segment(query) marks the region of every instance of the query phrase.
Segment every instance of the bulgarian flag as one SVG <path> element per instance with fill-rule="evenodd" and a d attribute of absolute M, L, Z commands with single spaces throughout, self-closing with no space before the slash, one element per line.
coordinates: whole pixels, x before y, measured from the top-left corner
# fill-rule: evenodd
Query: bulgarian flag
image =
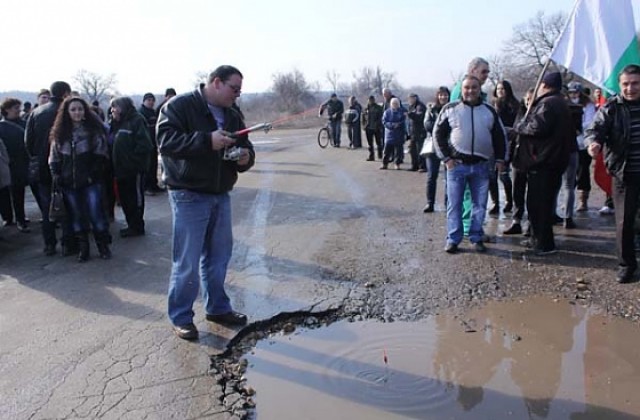
<path fill-rule="evenodd" d="M 640 54 L 632 4 L 632 0 L 577 0 L 572 13 L 551 54 L 551 59 L 576 74 L 598 86 L 603 87 L 611 93 L 619 93 L 617 78 L 619 72 L 627 64 L 640 64 Z"/>
<path fill-rule="evenodd" d="M 565 27 L 558 39 L 551 54 L 550 59 L 596 85 L 614 94 L 620 93 L 617 78 L 620 69 L 629 64 L 640 64 L 640 53 L 632 4 L 632 0 L 577 0 Z M 601 155 L 597 158 L 594 173 L 594 180 L 607 194 L 611 196 L 611 178 L 606 172 Z"/>

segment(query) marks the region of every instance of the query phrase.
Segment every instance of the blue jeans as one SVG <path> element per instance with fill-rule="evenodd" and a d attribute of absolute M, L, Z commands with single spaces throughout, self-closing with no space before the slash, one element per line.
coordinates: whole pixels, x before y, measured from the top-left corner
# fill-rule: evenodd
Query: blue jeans
<path fill-rule="evenodd" d="M 215 315 L 230 312 L 232 308 L 224 287 L 228 264 L 230 260 L 233 246 L 230 198 L 228 194 L 207 194 L 186 190 L 169 190 L 169 197 L 173 219 L 172 265 L 168 297 L 168 315 L 174 325 L 186 325 L 193 321 L 193 304 L 197 297 L 202 281 L 202 295 L 206 313 Z"/>
<path fill-rule="evenodd" d="M 459 163 L 447 171 L 447 194 L 448 198 L 447 209 L 447 243 L 458 245 L 462 240 L 463 236 L 463 226 L 462 219 L 463 199 L 466 185 L 468 185 L 471 194 L 472 204 L 471 226 L 469 232 L 469 238 L 472 243 L 476 243 L 482 241 L 484 233 L 482 225 L 484 221 L 488 196 L 489 178 L 489 162 L 481 162 L 474 164 L 469 164 Z"/>
<path fill-rule="evenodd" d="M 89 231 L 90 224 L 94 232 L 104 232 L 108 230 L 108 224 L 103 205 L 102 198 L 102 186 L 99 182 L 79 189 L 67 188 L 62 189 L 69 212 L 71 226 L 74 233 L 79 233 Z"/>
<path fill-rule="evenodd" d="M 427 200 L 427 204 L 431 205 L 435 204 L 437 181 L 439 173 L 440 167 L 440 160 L 435 153 L 431 153 L 426 156 L 427 175 L 426 194 Z"/>
<path fill-rule="evenodd" d="M 330 120 L 331 134 L 334 140 L 334 145 L 339 146 L 341 142 L 341 128 L 342 122 L 339 118 L 338 120 Z"/>

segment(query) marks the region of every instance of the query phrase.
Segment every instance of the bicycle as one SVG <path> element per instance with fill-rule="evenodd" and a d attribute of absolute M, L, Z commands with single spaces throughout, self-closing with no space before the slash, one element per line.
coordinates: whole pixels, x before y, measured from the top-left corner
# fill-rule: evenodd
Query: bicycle
<path fill-rule="evenodd" d="M 330 121 L 327 121 L 326 125 L 320 129 L 317 136 L 317 140 L 320 147 L 324 149 L 330 144 L 335 147 L 334 139 L 332 133 Z"/>

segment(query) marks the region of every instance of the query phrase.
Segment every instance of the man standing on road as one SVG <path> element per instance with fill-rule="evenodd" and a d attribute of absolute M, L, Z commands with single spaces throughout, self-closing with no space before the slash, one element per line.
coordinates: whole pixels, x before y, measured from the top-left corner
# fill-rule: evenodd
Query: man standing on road
<path fill-rule="evenodd" d="M 362 147 L 361 134 L 361 121 L 362 107 L 355 96 L 350 96 L 348 102 L 350 107 L 345 112 L 345 121 L 347 125 L 349 142 L 350 142 L 349 147 L 353 149 Z"/>
<path fill-rule="evenodd" d="M 339 100 L 336 93 L 333 93 L 328 101 L 322 104 L 319 110 L 319 116 L 322 116 L 325 110 L 327 110 L 327 112 L 331 129 L 331 134 L 334 140 L 334 145 L 340 148 L 341 127 L 344 110 L 344 106 L 343 102 Z"/>
<path fill-rule="evenodd" d="M 447 194 L 448 198 L 447 211 L 447 241 L 445 249 L 446 253 L 456 253 L 463 236 L 462 213 L 462 204 L 465 188 L 469 188 L 472 201 L 472 217 L 469 238 L 478 252 L 485 252 L 483 225 L 486 209 L 489 181 L 490 162 L 494 160 L 498 170 L 503 170 L 506 147 L 504 128 L 495 110 L 481 99 L 480 92 L 481 81 L 477 78 L 469 75 L 462 80 L 462 100 L 452 102 L 444 106 L 438 117 L 434 131 L 434 138 L 447 169 Z"/>
<path fill-rule="evenodd" d="M 633 64 L 623 68 L 618 77 L 618 81 L 621 94 L 612 98 L 599 108 L 593 123 L 586 129 L 585 136 L 589 154 L 595 158 L 604 149 L 605 164 L 613 179 L 612 197 L 615 205 L 616 233 L 616 245 L 619 268 L 617 275 L 617 282 L 626 283 L 633 281 L 637 265 L 634 247 L 634 227 L 640 196 L 640 66 Z"/>
<path fill-rule="evenodd" d="M 369 154 L 367 161 L 374 161 L 374 139 L 377 151 L 378 159 L 382 159 L 382 153 L 383 147 L 382 138 L 383 128 L 382 123 L 383 107 L 375 102 L 375 96 L 369 96 L 367 106 L 364 111 L 363 118 L 363 123 L 368 144 Z"/>
<path fill-rule="evenodd" d="M 424 120 L 426 112 L 426 106 L 419 98 L 417 94 L 413 93 L 409 95 L 409 109 L 407 114 L 409 123 L 409 131 L 411 138 L 409 147 L 411 159 L 411 171 L 417 171 L 420 169 L 426 169 L 425 159 L 420 157 L 420 152 L 427 134 L 424 125 Z"/>
<path fill-rule="evenodd" d="M 245 128 L 242 119 L 232 106 L 241 93 L 243 76 L 237 68 L 224 64 L 214 70 L 203 87 L 174 98 L 161 109 L 157 129 L 157 135 L 164 172 L 164 180 L 169 189 L 169 197 L 173 219 L 172 269 L 168 297 L 168 313 L 176 335 L 184 340 L 198 339 L 198 331 L 193 322 L 193 306 L 199 291 L 200 281 L 203 287 L 203 297 L 207 321 L 229 325 L 244 325 L 247 321 L 246 315 L 234 311 L 224 288 L 225 278 L 233 247 L 231 213 L 229 192 L 237 181 L 238 173 L 248 171 L 256 161 L 253 147 L 246 134 L 231 138 L 230 134 Z M 229 156 L 228 152 L 234 145 L 240 149 L 240 156 Z"/>
<path fill-rule="evenodd" d="M 36 108 L 29 116 L 25 131 L 25 143 L 30 156 L 38 161 L 38 179 L 31 180 L 33 192 L 42 215 L 42 232 L 45 245 L 44 252 L 48 257 L 56 254 L 56 241 L 55 224 L 49 220 L 49 210 L 52 192 L 52 179 L 48 163 L 50 149 L 49 134 L 59 108 L 63 100 L 71 94 L 71 89 L 69 84 L 63 81 L 56 81 L 50 86 L 51 97 L 47 96 L 47 101 Z M 64 221 L 62 225 L 62 255 L 65 256 L 77 254 L 78 250 L 77 243 L 68 221 Z M 46 94 L 41 91 L 41 95 Z"/>
<path fill-rule="evenodd" d="M 553 230 L 555 211 L 555 199 L 560 186 L 562 175 L 568 165 L 570 151 L 575 145 L 576 137 L 571 112 L 565 99 L 561 93 L 562 78 L 559 72 L 551 72 L 543 77 L 538 96 L 531 105 L 531 109 L 527 117 L 516 123 L 513 129 L 514 133 L 519 136 L 512 163 L 516 169 L 527 173 L 528 185 L 526 203 L 532 233 L 530 245 L 534 248 L 536 254 L 540 256 L 553 254 L 557 252 L 554 240 Z"/>
<path fill-rule="evenodd" d="M 147 194 L 154 195 L 157 193 L 164 192 L 164 190 L 158 186 L 158 177 L 157 173 L 158 169 L 158 162 L 157 143 L 155 129 L 157 118 L 157 114 L 154 108 L 156 97 L 151 93 L 149 92 L 144 94 L 142 104 L 139 109 L 139 111 L 145 119 L 150 138 L 154 148 L 151 153 L 149 163 L 149 167 L 146 173 L 145 180 L 145 189 Z"/>

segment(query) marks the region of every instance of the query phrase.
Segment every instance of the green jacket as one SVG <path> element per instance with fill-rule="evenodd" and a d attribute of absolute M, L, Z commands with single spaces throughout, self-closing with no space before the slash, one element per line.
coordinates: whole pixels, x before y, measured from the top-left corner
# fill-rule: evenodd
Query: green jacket
<path fill-rule="evenodd" d="M 126 116 L 124 121 L 119 123 L 114 122 L 111 128 L 112 148 L 111 154 L 113 166 L 114 176 L 118 179 L 128 178 L 147 171 L 151 154 L 155 148 L 150 139 L 145 118 L 136 111 Z"/>

